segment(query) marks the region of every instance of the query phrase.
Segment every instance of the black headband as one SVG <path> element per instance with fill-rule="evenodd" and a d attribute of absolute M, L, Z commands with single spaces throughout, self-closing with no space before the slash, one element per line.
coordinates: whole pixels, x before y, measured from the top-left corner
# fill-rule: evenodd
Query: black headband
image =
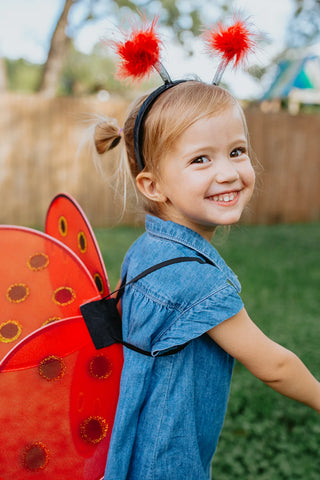
<path fill-rule="evenodd" d="M 134 149 L 136 161 L 139 169 L 141 171 L 144 169 L 145 165 L 142 152 L 143 145 L 144 129 L 144 125 L 146 117 L 156 99 L 165 91 L 180 83 L 187 81 L 185 80 L 179 80 L 171 82 L 167 82 L 163 84 L 151 93 L 146 99 L 141 106 L 136 117 L 134 127 Z"/>

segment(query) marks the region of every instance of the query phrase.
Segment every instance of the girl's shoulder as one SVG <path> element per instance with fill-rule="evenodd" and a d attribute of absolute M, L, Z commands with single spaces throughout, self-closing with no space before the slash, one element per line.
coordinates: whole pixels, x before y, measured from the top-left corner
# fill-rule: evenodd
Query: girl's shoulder
<path fill-rule="evenodd" d="M 187 261 L 174 263 L 163 267 L 142 278 L 134 285 L 134 289 L 144 293 L 151 298 L 163 299 L 165 301 L 184 304 L 192 302 L 201 301 L 209 296 L 235 282 L 236 277 L 230 269 L 222 269 L 221 265 L 205 257 L 195 250 L 178 243 L 151 237 L 145 233 L 131 246 L 125 257 L 122 268 L 122 277 L 127 274 L 127 281 L 132 279 L 146 270 L 168 260 L 177 259 L 182 257 L 195 258 L 200 261 Z"/>

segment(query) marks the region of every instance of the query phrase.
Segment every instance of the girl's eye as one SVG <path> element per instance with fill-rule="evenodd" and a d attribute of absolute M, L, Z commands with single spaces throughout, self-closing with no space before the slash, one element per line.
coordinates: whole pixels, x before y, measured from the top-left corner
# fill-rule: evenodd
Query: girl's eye
<path fill-rule="evenodd" d="M 196 158 L 192 161 L 192 164 L 202 164 L 210 162 L 210 159 L 208 157 L 204 156 L 200 156 Z"/>
<path fill-rule="evenodd" d="M 246 153 L 246 148 L 244 147 L 239 147 L 235 149 L 231 152 L 230 156 L 233 157 L 238 157 Z"/>

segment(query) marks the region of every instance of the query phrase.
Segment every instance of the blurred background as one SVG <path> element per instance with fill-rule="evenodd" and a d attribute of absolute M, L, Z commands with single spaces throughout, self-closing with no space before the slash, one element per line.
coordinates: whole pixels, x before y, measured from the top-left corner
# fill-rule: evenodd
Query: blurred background
<path fill-rule="evenodd" d="M 223 77 L 223 84 L 240 99 L 245 109 L 253 148 L 260 165 L 256 195 L 242 221 L 248 223 L 306 222 L 320 220 L 320 169 L 318 161 L 320 121 L 320 0 L 239 0 L 235 1 L 159 0 L 28 0 L 0 1 L 0 92 L 1 100 L 0 123 L 0 184 L 3 206 L 0 212 L 0 223 L 41 225 L 48 205 L 54 194 L 63 191 L 71 193 L 81 203 L 94 226 L 109 226 L 120 220 L 129 224 L 137 219 L 134 207 L 121 217 L 121 201 L 114 198 L 114 180 L 111 174 L 118 163 L 114 153 L 102 163 L 108 181 L 94 168 L 90 148 L 79 149 L 93 115 L 102 114 L 117 118 L 121 127 L 129 104 L 139 93 L 160 83 L 156 74 L 140 85 L 118 82 L 114 77 L 116 59 L 103 42 L 104 37 L 111 39 L 118 27 L 125 29 L 138 19 L 137 10 L 144 12 L 148 18 L 159 15 L 160 32 L 164 42 L 162 61 L 173 78 L 184 78 L 193 73 L 210 82 L 218 63 L 206 54 L 200 36 L 203 26 L 207 27 L 238 12 L 252 21 L 259 33 L 259 46 L 257 52 L 251 56 L 245 69 L 235 72 L 230 68 Z"/>
<path fill-rule="evenodd" d="M 209 26 L 238 12 L 252 21 L 259 33 L 259 46 L 243 70 L 225 72 L 222 84 L 238 97 L 245 109 L 258 176 L 255 196 L 244 214 L 241 227 L 233 227 L 227 239 L 221 230 L 214 237 L 214 241 L 229 265 L 238 274 L 243 286 L 242 298 L 250 315 L 267 335 L 296 353 L 319 379 L 320 240 L 320 0 L 151 0 L 0 0 L 0 188 L 1 196 L 0 223 L 15 224 L 43 228 L 47 209 L 54 194 L 67 191 L 79 202 L 95 229 L 112 287 L 117 283 L 123 257 L 130 244 L 142 233 L 141 218 L 134 199 L 128 201 L 124 215 L 122 196 L 115 194 L 116 182 L 114 175 L 120 160 L 115 149 L 95 168 L 90 143 L 84 141 L 91 136 L 89 127 L 94 115 L 114 116 L 122 127 L 129 104 L 141 93 L 162 83 L 156 74 L 139 85 L 115 81 L 116 58 L 101 40 L 112 37 L 119 27 L 124 30 L 137 21 L 137 10 L 144 12 L 149 19 L 159 14 L 159 25 L 164 44 L 162 60 L 173 79 L 184 78 L 195 73 L 208 82 L 212 81 L 218 62 L 206 54 L 200 35 L 204 26 Z M 255 379 L 241 364 L 236 363 L 227 417 L 213 465 L 213 478 L 220 480 L 318 480 L 320 469 L 320 433 L 319 416 L 312 410 L 277 394 Z"/>

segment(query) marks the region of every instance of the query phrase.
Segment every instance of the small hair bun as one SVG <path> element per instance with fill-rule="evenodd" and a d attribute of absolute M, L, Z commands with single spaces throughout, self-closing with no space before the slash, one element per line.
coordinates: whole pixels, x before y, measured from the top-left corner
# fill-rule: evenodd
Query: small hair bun
<path fill-rule="evenodd" d="M 122 129 L 117 126 L 114 122 L 110 121 L 105 121 L 97 124 L 95 128 L 94 135 L 94 141 L 96 149 L 99 154 L 103 154 L 108 151 L 113 149 L 120 143 L 122 136 Z"/>

